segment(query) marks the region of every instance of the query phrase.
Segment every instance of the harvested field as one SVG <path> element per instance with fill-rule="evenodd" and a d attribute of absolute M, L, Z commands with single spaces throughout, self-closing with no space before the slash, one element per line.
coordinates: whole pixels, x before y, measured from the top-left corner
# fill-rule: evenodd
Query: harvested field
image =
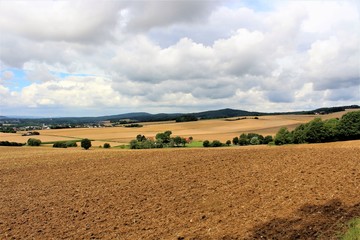
<path fill-rule="evenodd" d="M 227 121 L 228 119 L 203 120 L 194 122 L 175 123 L 174 121 L 166 122 L 143 123 L 144 127 L 138 128 L 112 127 L 108 128 L 86 128 L 64 129 L 40 130 L 41 135 L 36 137 L 43 141 L 53 141 L 77 139 L 87 138 L 98 141 L 95 146 L 101 145 L 107 141 L 113 146 L 127 144 L 139 134 L 143 134 L 147 137 L 154 137 L 159 132 L 170 130 L 173 132 L 173 136 L 192 137 L 196 140 L 218 140 L 222 141 L 231 140 L 242 133 L 248 133 L 253 132 L 264 135 L 275 135 L 281 127 L 286 127 L 292 130 L 300 124 L 308 122 L 316 117 L 320 117 L 326 119 L 340 117 L 347 112 L 352 110 L 325 115 L 288 115 L 260 116 L 258 120 L 253 117 L 234 121 Z M 25 142 L 30 137 L 23 137 L 19 134 L 4 134 L 0 133 L 0 141 L 6 141 Z"/>
<path fill-rule="evenodd" d="M 360 216 L 360 141 L 351 141 L 323 144 L 287 146 L 278 147 L 256 146 L 215 149 L 168 149 L 138 150 L 94 149 L 86 151 L 79 148 L 71 149 L 58 149 L 39 147 L 24 147 L 20 148 L 0 147 L 0 239 L 335 239 L 336 232 L 342 229 L 342 223 L 355 216 Z"/>

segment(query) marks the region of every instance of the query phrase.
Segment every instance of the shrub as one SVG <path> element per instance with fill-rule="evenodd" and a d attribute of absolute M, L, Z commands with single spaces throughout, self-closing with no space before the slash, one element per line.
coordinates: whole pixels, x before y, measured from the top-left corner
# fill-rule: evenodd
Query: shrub
<path fill-rule="evenodd" d="M 67 144 L 64 142 L 55 142 L 53 145 L 54 148 L 67 148 Z"/>
<path fill-rule="evenodd" d="M 65 143 L 67 147 L 77 147 L 78 146 L 76 142 L 72 141 L 69 141 Z"/>
<path fill-rule="evenodd" d="M 211 147 L 219 147 L 223 146 L 223 142 L 222 144 L 219 140 L 215 140 L 211 143 Z"/>
<path fill-rule="evenodd" d="M 263 141 L 263 144 L 267 144 L 273 141 L 273 137 L 271 135 L 267 135 L 267 137 L 266 135 Z"/>
<path fill-rule="evenodd" d="M 108 143 L 104 143 L 103 147 L 106 148 L 110 148 L 112 146 Z"/>
<path fill-rule="evenodd" d="M 339 122 L 337 126 L 338 134 L 339 138 L 342 140 L 351 140 L 360 139 L 360 111 L 355 111 L 353 112 L 349 112 L 343 115 Z"/>
<path fill-rule="evenodd" d="M 147 140 L 145 139 L 147 138 L 143 135 L 139 134 L 136 136 L 136 140 L 139 142 Z"/>
<path fill-rule="evenodd" d="M 147 140 L 140 142 L 140 148 L 143 149 L 149 149 L 154 147 L 154 142 L 150 140 Z"/>
<path fill-rule="evenodd" d="M 238 145 L 239 143 L 239 138 L 238 137 L 234 137 L 232 142 L 234 145 Z"/>
<path fill-rule="evenodd" d="M 0 141 L 0 146 L 22 146 L 26 144 L 14 142 L 4 141 Z"/>
<path fill-rule="evenodd" d="M 81 142 L 81 147 L 85 149 L 86 150 L 88 150 L 92 145 L 91 146 L 91 141 L 89 139 L 85 138 L 86 139 L 82 139 Z"/>
<path fill-rule="evenodd" d="M 131 140 L 130 143 L 130 149 L 139 149 L 140 148 L 139 143 L 138 141 L 134 139 L 135 140 Z"/>
<path fill-rule="evenodd" d="M 210 142 L 207 140 L 206 139 L 203 143 L 203 147 L 210 147 Z"/>
<path fill-rule="evenodd" d="M 288 130 L 287 128 L 283 127 L 278 131 L 278 132 L 275 137 L 274 141 L 276 145 L 280 145 L 292 143 L 292 135 Z"/>
<path fill-rule="evenodd" d="M 255 136 L 251 138 L 250 143 L 252 145 L 259 145 L 260 143 L 259 139 L 257 139 L 259 138 Z"/>
<path fill-rule="evenodd" d="M 143 127 L 143 125 L 135 123 L 130 124 L 124 125 L 124 127 L 131 128 L 138 128 Z"/>
<path fill-rule="evenodd" d="M 31 146 L 40 146 L 41 144 L 41 140 L 33 138 L 29 138 L 27 142 L 28 145 Z"/>

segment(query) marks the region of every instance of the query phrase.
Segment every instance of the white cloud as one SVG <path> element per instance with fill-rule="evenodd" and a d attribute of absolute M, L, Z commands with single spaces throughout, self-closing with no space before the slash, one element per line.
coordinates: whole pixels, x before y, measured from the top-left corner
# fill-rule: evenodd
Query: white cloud
<path fill-rule="evenodd" d="M 121 109 L 132 111 L 164 110 L 179 111 L 211 109 L 229 107 L 244 109 L 271 110 L 303 109 L 324 104 L 338 105 L 359 103 L 360 59 L 360 29 L 359 10 L 353 1 L 277 1 L 266 11 L 259 11 L 255 8 L 243 6 L 235 8 L 223 1 L 151 1 L 137 2 L 115 1 L 1 1 L 0 13 L 2 17 L 0 21 L 1 44 L 0 59 L 3 79 L 10 79 L 10 68 L 16 68 L 25 72 L 30 85 L 15 91 L 3 87 L 2 94 L 6 94 L 8 103 L 40 109 L 53 108 L 66 109 L 69 102 L 81 109 L 102 109 L 106 111 Z M 61 77 L 58 73 L 66 73 L 71 77 Z M 20 81 L 12 74 L 12 82 Z"/>

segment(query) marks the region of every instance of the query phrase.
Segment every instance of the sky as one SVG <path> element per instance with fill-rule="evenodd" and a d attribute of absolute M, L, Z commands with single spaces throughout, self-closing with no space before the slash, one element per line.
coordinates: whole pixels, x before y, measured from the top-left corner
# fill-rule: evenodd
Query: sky
<path fill-rule="evenodd" d="M 360 3 L 354 0 L 308 1 L 223 0 L 215 1 L 169 0 L 165 1 L 71 0 L 0 0 L 0 115 L 55 117 L 64 116 L 96 116 L 145 111 L 151 113 L 193 112 L 226 108 L 265 112 L 307 110 L 324 107 L 360 104 Z"/>

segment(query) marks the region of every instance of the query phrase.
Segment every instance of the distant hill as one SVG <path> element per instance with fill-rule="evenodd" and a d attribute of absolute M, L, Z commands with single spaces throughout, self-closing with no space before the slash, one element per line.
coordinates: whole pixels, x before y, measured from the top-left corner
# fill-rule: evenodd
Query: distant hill
<path fill-rule="evenodd" d="M 21 119 L 22 121 L 26 121 L 30 123 L 39 123 L 39 122 L 47 124 L 69 124 L 90 123 L 94 123 L 102 121 L 119 121 L 125 119 L 130 119 L 134 121 L 149 122 L 158 121 L 162 121 L 175 120 L 179 117 L 183 116 L 188 115 L 194 116 L 199 119 L 207 119 L 226 118 L 242 116 L 249 116 L 272 115 L 304 114 L 326 114 L 343 111 L 346 109 L 360 109 L 360 106 L 356 105 L 349 106 L 344 106 L 323 108 L 319 108 L 314 110 L 306 111 L 284 112 L 265 113 L 263 112 L 252 112 L 243 110 L 239 110 L 227 108 L 224 109 L 207 111 L 191 113 L 166 113 L 152 114 L 144 112 L 138 112 L 104 116 L 94 117 L 74 117 L 52 118 L 41 118 L 35 119 L 31 118 L 25 119 Z M 2 115 L 0 119 L 12 119 Z"/>
<path fill-rule="evenodd" d="M 255 112 L 251 112 L 243 110 L 238 110 L 227 108 L 226 109 L 222 109 L 218 110 L 206 111 L 192 114 L 199 118 L 204 119 L 223 118 L 233 117 L 242 116 L 255 116 L 262 115 L 265 113 Z"/>

